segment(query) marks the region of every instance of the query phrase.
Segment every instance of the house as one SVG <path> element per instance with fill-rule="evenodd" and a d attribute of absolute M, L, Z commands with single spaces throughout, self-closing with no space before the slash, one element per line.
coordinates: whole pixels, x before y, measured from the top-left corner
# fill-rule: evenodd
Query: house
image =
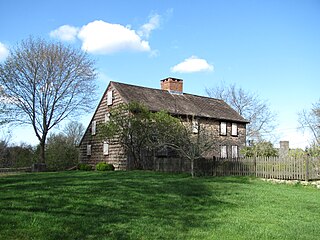
<path fill-rule="evenodd" d="M 206 127 L 214 135 L 215 141 L 212 152 L 212 156 L 223 157 L 238 157 L 241 148 L 245 146 L 246 142 L 246 125 L 248 122 L 227 104 L 223 100 L 183 93 L 183 80 L 169 77 L 165 79 L 161 80 L 161 89 L 156 89 L 132 85 L 111 81 L 102 97 L 100 102 L 92 118 L 80 143 L 80 162 L 94 165 L 101 161 L 110 163 L 114 165 L 116 169 L 127 169 L 127 156 L 122 147 L 117 141 L 104 141 L 97 137 L 97 124 L 109 121 L 110 115 L 110 109 L 122 103 L 139 102 L 145 105 L 151 111 L 155 112 L 164 110 L 171 114 L 187 121 L 191 120 L 195 124 Z"/>

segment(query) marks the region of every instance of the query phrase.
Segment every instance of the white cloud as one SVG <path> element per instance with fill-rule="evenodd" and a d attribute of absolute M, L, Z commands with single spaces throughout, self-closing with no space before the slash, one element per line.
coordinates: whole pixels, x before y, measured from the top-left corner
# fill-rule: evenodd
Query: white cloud
<path fill-rule="evenodd" d="M 9 50 L 8 49 L 4 44 L 0 42 L 0 62 L 5 60 L 9 54 Z"/>
<path fill-rule="evenodd" d="M 59 39 L 60 40 L 64 41 L 71 42 L 75 41 L 77 34 L 79 30 L 78 28 L 73 26 L 68 25 L 64 25 L 62 26 L 61 26 L 57 29 L 50 32 L 50 37 Z"/>
<path fill-rule="evenodd" d="M 142 25 L 139 30 L 138 32 L 139 36 L 147 38 L 149 38 L 150 35 L 153 30 L 158 28 L 160 25 L 160 15 L 156 14 L 154 14 L 149 18 L 149 22 Z"/>
<path fill-rule="evenodd" d="M 185 73 L 200 72 L 205 71 L 213 71 L 214 67 L 210 64 L 204 59 L 199 58 L 195 56 L 191 56 L 191 57 L 186 59 L 182 62 L 178 64 L 171 68 L 171 70 L 172 72 Z"/>
<path fill-rule="evenodd" d="M 82 27 L 78 34 L 78 38 L 82 39 L 82 49 L 91 53 L 100 54 L 108 54 L 116 52 L 125 50 L 138 51 L 151 51 L 148 41 L 142 40 L 138 34 L 133 30 L 129 28 L 119 24 L 113 24 L 100 20 L 98 21 L 93 21 Z"/>

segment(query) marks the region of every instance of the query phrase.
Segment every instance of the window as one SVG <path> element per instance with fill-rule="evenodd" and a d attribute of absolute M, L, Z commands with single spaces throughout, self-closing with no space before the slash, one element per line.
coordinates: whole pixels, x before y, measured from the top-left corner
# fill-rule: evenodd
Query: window
<path fill-rule="evenodd" d="M 223 158 L 227 158 L 227 146 L 221 146 L 220 153 L 220 157 Z"/>
<path fill-rule="evenodd" d="M 92 135 L 95 135 L 96 133 L 96 121 L 92 121 L 91 131 Z"/>
<path fill-rule="evenodd" d="M 234 136 L 238 136 L 238 128 L 237 123 L 232 123 L 232 128 L 231 135 Z"/>
<path fill-rule="evenodd" d="M 87 156 L 90 156 L 91 154 L 91 145 L 87 145 Z"/>
<path fill-rule="evenodd" d="M 220 125 L 220 134 L 223 135 L 227 135 L 227 123 L 225 122 L 221 122 Z"/>
<path fill-rule="evenodd" d="M 232 146 L 232 158 L 238 158 L 238 146 Z"/>
<path fill-rule="evenodd" d="M 108 106 L 113 104 L 113 91 L 111 90 L 107 92 L 107 104 Z"/>
<path fill-rule="evenodd" d="M 197 132 L 198 134 L 199 128 L 199 124 L 198 120 L 193 120 L 192 123 L 192 132 L 196 134 Z"/>
<path fill-rule="evenodd" d="M 109 146 L 108 142 L 104 141 L 103 146 L 103 153 L 104 155 L 108 155 L 109 153 Z"/>
<path fill-rule="evenodd" d="M 105 123 L 109 121 L 110 121 L 110 113 L 109 112 L 105 114 Z"/>

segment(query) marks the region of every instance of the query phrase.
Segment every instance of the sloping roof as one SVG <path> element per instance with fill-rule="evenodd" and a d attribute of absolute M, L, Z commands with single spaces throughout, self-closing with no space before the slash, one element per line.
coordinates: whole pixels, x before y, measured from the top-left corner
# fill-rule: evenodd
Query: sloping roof
<path fill-rule="evenodd" d="M 156 111 L 165 110 L 171 114 L 201 117 L 223 120 L 229 120 L 239 122 L 248 123 L 248 121 L 246 120 L 227 104 L 222 100 L 218 99 L 188 94 L 185 93 L 181 94 L 172 94 L 165 90 L 144 87 L 116 82 L 109 82 L 119 93 L 125 102 L 139 102 L 143 104 L 152 111 Z"/>

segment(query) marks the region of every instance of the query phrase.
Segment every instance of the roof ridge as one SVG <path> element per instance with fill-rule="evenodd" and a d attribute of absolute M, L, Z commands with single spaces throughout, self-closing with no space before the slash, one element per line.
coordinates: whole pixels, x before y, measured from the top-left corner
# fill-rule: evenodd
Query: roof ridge
<path fill-rule="evenodd" d="M 170 91 L 164 90 L 157 88 L 148 87 L 137 85 L 131 84 L 120 82 L 114 81 L 110 81 L 110 83 L 115 83 L 117 84 L 130 86 L 135 87 L 141 88 L 154 90 L 167 92 L 171 94 Z M 226 102 L 223 100 L 218 98 L 214 98 L 209 96 L 205 96 L 199 95 L 188 93 L 183 92 L 183 94 L 178 94 L 181 95 L 188 95 L 198 97 L 212 99 L 219 101 Z M 174 95 L 176 95 L 176 94 L 172 94 Z"/>

